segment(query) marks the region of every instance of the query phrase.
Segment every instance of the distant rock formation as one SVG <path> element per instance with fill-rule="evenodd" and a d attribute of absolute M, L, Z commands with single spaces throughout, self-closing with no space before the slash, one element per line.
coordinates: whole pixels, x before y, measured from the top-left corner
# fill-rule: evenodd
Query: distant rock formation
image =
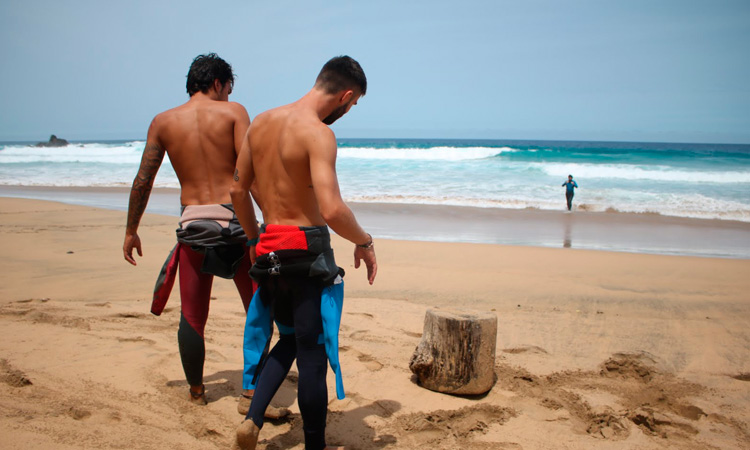
<path fill-rule="evenodd" d="M 69 144 L 67 140 L 58 138 L 54 135 L 51 135 L 49 141 L 47 142 L 40 142 L 35 145 L 37 147 L 61 147 L 66 146 Z"/>

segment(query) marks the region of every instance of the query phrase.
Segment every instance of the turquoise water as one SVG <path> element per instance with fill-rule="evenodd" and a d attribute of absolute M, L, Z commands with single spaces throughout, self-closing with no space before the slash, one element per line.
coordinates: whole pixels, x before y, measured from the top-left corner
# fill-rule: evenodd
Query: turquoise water
<path fill-rule="evenodd" d="M 579 186 L 575 199 L 576 208 L 594 211 L 648 212 L 674 216 L 750 221 L 750 145 L 662 144 L 521 141 L 411 140 L 350 140 L 340 142 L 340 175 L 343 195 L 357 201 L 441 204 L 507 208 L 561 209 L 565 190 L 560 186 L 571 173 Z"/>
<path fill-rule="evenodd" d="M 597 211 L 646 212 L 672 216 L 732 220 L 750 222 L 750 145 L 573 142 L 474 140 L 342 139 L 339 143 L 338 171 L 342 193 L 347 200 L 374 203 L 404 203 L 473 206 L 489 208 L 560 210 L 564 207 L 564 189 L 561 185 L 571 173 L 579 185 L 574 202 L 578 210 Z M 0 143 L 0 185 L 39 186 L 130 186 L 137 170 L 144 141 L 76 142 L 65 148 L 35 148 L 22 143 Z M 157 187 L 178 187 L 177 178 L 166 159 L 155 182 Z"/>

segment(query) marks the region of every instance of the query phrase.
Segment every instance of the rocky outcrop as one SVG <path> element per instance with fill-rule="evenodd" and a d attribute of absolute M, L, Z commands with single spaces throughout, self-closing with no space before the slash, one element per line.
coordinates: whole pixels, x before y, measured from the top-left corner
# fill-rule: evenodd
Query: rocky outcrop
<path fill-rule="evenodd" d="M 49 141 L 47 142 L 40 142 L 35 145 L 37 147 L 61 147 L 66 146 L 69 144 L 67 140 L 58 138 L 54 135 L 51 135 Z"/>

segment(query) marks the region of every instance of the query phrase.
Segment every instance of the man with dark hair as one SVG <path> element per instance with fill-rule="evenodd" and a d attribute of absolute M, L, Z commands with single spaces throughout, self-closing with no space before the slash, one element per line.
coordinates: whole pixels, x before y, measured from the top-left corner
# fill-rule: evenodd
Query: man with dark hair
<path fill-rule="evenodd" d="M 191 97 L 198 92 L 206 93 L 212 86 L 217 79 L 222 86 L 229 83 L 230 87 L 230 92 L 233 87 L 235 78 L 232 69 L 231 65 L 214 53 L 210 53 L 206 55 L 200 55 L 195 58 L 192 63 L 187 76 L 186 90 Z"/>
<path fill-rule="evenodd" d="M 207 404 L 203 382 L 203 367 L 205 355 L 204 330 L 209 310 L 210 295 L 214 274 L 234 280 L 246 311 L 250 302 L 253 288 L 248 272 L 254 253 L 245 244 L 247 239 L 234 213 L 229 193 L 240 145 L 250 123 L 249 115 L 241 104 L 228 101 L 234 78 L 230 65 L 214 54 L 195 57 L 187 77 L 187 88 L 190 98 L 186 103 L 157 115 L 150 124 L 140 167 L 131 189 L 123 252 L 125 260 L 135 266 L 134 249 L 142 256 L 141 242 L 137 230 L 148 201 L 155 177 L 166 152 L 180 182 L 182 211 L 177 237 L 178 242 L 167 260 L 157 282 L 151 311 L 158 316 L 163 310 L 179 268 L 181 315 L 178 333 L 178 344 L 183 367 L 190 389 L 188 397 L 194 404 Z"/>
<path fill-rule="evenodd" d="M 338 397 L 343 399 L 344 393 L 338 359 L 338 331 L 343 300 L 343 271 L 334 262 L 328 227 L 354 244 L 354 264 L 357 269 L 364 260 L 369 284 L 373 283 L 378 271 L 372 237 L 361 228 L 352 212 L 341 198 L 335 167 L 337 148 L 334 132 L 327 126 L 348 112 L 366 91 L 366 78 L 359 64 L 347 55 L 333 59 L 324 66 L 313 88 L 298 101 L 261 113 L 248 130 L 237 163 L 231 194 L 238 218 L 248 236 L 260 235 L 251 275 L 260 285 L 248 311 L 245 333 L 245 377 L 242 388 L 257 387 L 245 421 L 238 427 L 235 448 L 254 449 L 263 423 L 263 414 L 296 358 L 298 371 L 298 403 L 302 417 L 306 449 L 319 450 L 326 448 L 325 431 L 328 397 L 326 377 L 328 359 L 336 375 Z M 259 201 L 265 223 L 258 229 L 249 191 L 252 186 L 252 197 Z M 281 337 L 266 357 L 264 350 L 269 343 L 273 320 L 277 325 Z"/>

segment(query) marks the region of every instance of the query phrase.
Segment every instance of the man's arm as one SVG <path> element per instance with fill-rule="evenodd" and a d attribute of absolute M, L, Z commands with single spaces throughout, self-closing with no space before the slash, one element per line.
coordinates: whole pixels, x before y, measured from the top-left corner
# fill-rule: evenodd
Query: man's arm
<path fill-rule="evenodd" d="M 251 121 L 245 108 L 238 103 L 232 103 L 238 107 L 238 117 L 235 122 L 234 133 L 235 151 L 237 156 L 239 156 L 245 143 L 249 141 L 249 128 Z M 254 183 L 250 188 L 252 199 L 257 203 L 259 208 L 262 210 L 262 206 L 259 201 L 256 191 L 256 187 Z M 253 179 L 254 177 L 254 171 L 253 173 Z"/>
<path fill-rule="evenodd" d="M 238 156 L 234 176 L 234 180 L 230 189 L 230 194 L 235 211 L 237 217 L 250 242 L 257 239 L 259 235 L 257 220 L 249 191 L 255 179 L 249 143 L 249 137 L 250 129 L 248 129 L 242 141 L 241 149 Z M 250 245 L 250 250 L 249 252 L 252 264 L 255 260 L 255 245 Z"/>
<path fill-rule="evenodd" d="M 139 170 L 134 180 L 130 194 L 128 214 L 123 251 L 125 260 L 132 264 L 136 265 L 132 252 L 135 247 L 139 256 L 142 256 L 141 242 L 137 232 L 139 224 L 146 207 L 153 185 L 155 177 L 163 160 L 165 150 L 159 142 L 153 121 L 149 130 Z"/>
<path fill-rule="evenodd" d="M 310 169 L 313 188 L 323 219 L 337 234 L 355 244 L 355 268 L 359 267 L 361 259 L 365 262 L 367 269 L 367 276 L 369 283 L 373 284 L 377 271 L 377 263 L 371 236 L 362 229 L 351 210 L 342 199 L 335 169 L 337 150 L 335 138 L 332 131 L 326 127 L 324 131 L 308 140 Z M 362 247 L 369 244 L 367 248 Z"/>

